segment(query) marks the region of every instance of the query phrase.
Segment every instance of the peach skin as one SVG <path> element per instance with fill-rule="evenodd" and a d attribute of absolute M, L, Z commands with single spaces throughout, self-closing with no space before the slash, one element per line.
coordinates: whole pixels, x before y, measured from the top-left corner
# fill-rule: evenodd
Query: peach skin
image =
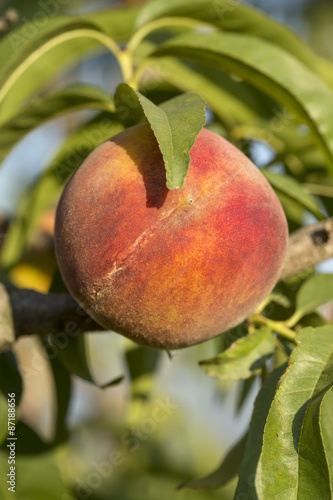
<path fill-rule="evenodd" d="M 179 190 L 167 190 L 164 164 L 157 142 L 149 125 L 142 124 L 130 128 L 113 137 L 91 153 L 66 186 L 57 209 L 55 239 L 57 260 L 64 280 L 70 292 L 82 307 L 105 328 L 122 334 L 140 344 L 165 349 L 176 349 L 199 343 L 218 335 L 236 325 L 249 316 L 275 285 L 285 256 L 288 235 L 285 215 L 272 188 L 260 172 L 247 157 L 227 141 L 211 131 L 202 129 L 190 153 L 191 163 L 183 188 Z"/>

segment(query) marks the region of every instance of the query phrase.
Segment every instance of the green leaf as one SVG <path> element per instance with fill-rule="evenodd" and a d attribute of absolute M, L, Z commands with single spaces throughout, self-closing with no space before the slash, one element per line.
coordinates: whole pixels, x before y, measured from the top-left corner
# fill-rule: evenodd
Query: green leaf
<path fill-rule="evenodd" d="M 248 81 L 274 98 L 297 115 L 301 122 L 308 125 L 315 141 L 322 150 L 327 160 L 331 173 L 333 172 L 333 93 L 317 75 L 313 73 L 295 58 L 278 47 L 262 40 L 246 35 L 213 32 L 208 34 L 199 33 L 182 35 L 171 40 L 159 48 L 151 57 L 172 56 L 192 60 L 209 65 L 233 74 Z"/>
<path fill-rule="evenodd" d="M 277 192 L 277 194 L 282 193 L 298 203 L 304 208 L 314 215 L 319 221 L 325 219 L 325 215 L 324 215 L 313 197 L 307 193 L 299 182 L 295 179 L 289 176 L 285 175 L 278 174 L 266 169 L 262 169 L 261 171 L 266 178 Z"/>
<path fill-rule="evenodd" d="M 9 120 L 0 126 L 0 161 L 2 161 L 14 146 L 18 142 L 28 133 L 48 120 L 56 118 L 64 114 L 82 109 L 98 109 L 114 112 L 114 105 L 112 100 L 108 94 L 99 89 L 87 86 L 81 85 L 58 91 L 41 98 L 37 98 L 18 110 Z"/>
<path fill-rule="evenodd" d="M 273 43 L 291 53 L 309 67 L 314 69 L 318 68 L 316 56 L 310 48 L 302 41 L 300 37 L 289 29 L 284 25 L 274 20 L 257 10 L 238 1 L 222 0 L 167 0 L 152 0 L 145 5 L 138 16 L 135 27 L 140 28 L 146 24 L 162 17 L 185 17 L 195 19 L 219 28 L 225 31 L 238 32 L 242 34 L 248 34 Z"/>
<path fill-rule="evenodd" d="M 134 123 L 141 119 L 143 112 L 147 119 L 157 140 L 165 163 L 167 182 L 168 189 L 180 189 L 183 185 L 185 177 L 189 167 L 190 159 L 189 154 L 197 136 L 205 124 L 205 103 L 197 94 L 189 93 L 178 96 L 158 106 L 154 104 L 140 93 L 126 84 L 119 84 L 115 96 L 115 102 L 120 117 L 124 112 L 124 118 L 128 121 L 133 115 Z"/>
<path fill-rule="evenodd" d="M 22 395 L 23 389 L 23 385 L 21 376 L 18 368 L 16 359 L 14 354 L 11 350 L 6 352 L 0 353 L 0 391 L 7 397 L 8 393 L 15 393 L 16 404 L 18 405 L 20 401 Z"/>
<path fill-rule="evenodd" d="M 263 386 L 259 392 L 255 401 L 253 412 L 248 433 L 244 456 L 239 473 L 239 479 L 235 495 L 235 500 L 239 499 L 243 497 L 249 500 L 256 500 L 261 499 L 260 492 L 260 477 L 261 471 L 260 458 L 262 447 L 264 429 L 267 417 L 277 386 L 287 365 L 283 365 L 273 370 L 273 371 L 266 380 Z"/>
<path fill-rule="evenodd" d="M 16 450 L 17 455 L 38 455 L 47 452 L 51 447 L 50 443 L 46 442 L 43 438 L 38 435 L 35 430 L 28 425 L 24 422 L 20 420 L 17 424 L 16 429 L 16 435 L 17 439 Z"/>
<path fill-rule="evenodd" d="M 113 6 L 109 8 L 99 10 L 85 13 L 84 15 L 80 15 L 79 17 L 92 22 L 100 27 L 104 32 L 108 34 L 114 39 L 121 42 L 125 42 L 128 40 L 134 29 L 134 24 L 138 14 L 140 7 L 133 5 L 126 5 L 126 7 L 117 7 Z"/>
<path fill-rule="evenodd" d="M 105 112 L 99 115 L 71 135 L 63 144 L 51 162 L 47 170 L 30 189 L 25 192 L 19 206 L 16 218 L 12 223 L 2 246 L 0 259 L 2 266 L 9 267 L 19 260 L 27 246 L 28 241 L 42 214 L 56 199 L 60 192 L 63 183 L 72 175 L 92 150 L 115 134 L 123 130 L 123 126 L 115 114 Z"/>
<path fill-rule="evenodd" d="M 283 498 L 290 500 L 304 498 L 328 498 L 327 493 L 329 486 L 327 479 L 318 485 L 313 478 L 323 477 L 328 478 L 328 468 L 325 464 L 323 449 L 318 442 L 315 449 L 318 454 L 316 461 L 311 455 L 311 475 L 305 475 L 306 463 L 309 458 L 308 451 L 305 452 L 304 446 L 308 447 L 313 445 L 314 431 L 317 424 L 311 421 L 318 410 L 320 392 L 326 392 L 328 366 L 331 376 L 330 387 L 332 383 L 333 326 L 303 329 L 296 337 L 299 343 L 291 355 L 288 367 L 281 381 L 270 410 L 265 427 L 261 465 L 263 494 L 262 499 Z M 317 491 L 316 496 L 298 494 L 305 491 Z M 278 462 L 279 468 L 275 466 Z"/>
<path fill-rule="evenodd" d="M 236 411 L 237 415 L 241 410 L 246 400 L 248 395 L 252 389 L 256 379 L 256 375 L 253 375 L 247 379 L 243 380 L 240 381 L 240 391 L 237 397 Z"/>
<path fill-rule="evenodd" d="M 245 450 L 245 448 L 247 437 L 247 432 L 229 451 L 218 468 L 212 473 L 203 478 L 194 480 L 187 481 L 181 484 L 177 489 L 187 488 L 203 490 L 209 490 L 218 488 L 225 485 L 230 481 L 238 474 Z"/>
<path fill-rule="evenodd" d="M 132 396 L 143 400 L 147 399 L 149 393 L 153 382 L 153 376 L 158 366 L 158 364 L 161 358 L 161 352 L 156 349 L 152 349 L 147 347 L 142 347 L 135 344 L 132 342 L 126 352 L 126 360 L 131 380 L 131 384 Z"/>
<path fill-rule="evenodd" d="M 76 40 L 72 39 L 53 48 L 47 53 L 33 62 L 25 72 L 24 77 L 19 79 L 8 93 L 2 108 L 2 118 L 5 119 L 5 115 L 10 116 L 18 105 L 35 92 L 40 90 L 42 86 L 59 72 L 59 68 L 64 68 L 77 59 L 78 63 L 83 55 L 94 56 L 96 50 L 106 50 L 99 42 L 86 38 L 81 38 Z M 18 50 L 52 30 L 72 23 L 75 18 L 68 16 L 44 18 L 42 26 L 38 26 L 35 22 L 27 23 L 12 32 L 0 42 L 0 67 L 3 68 L 5 64 L 13 58 Z M 81 15 L 80 19 L 90 22 L 114 39 L 122 42 L 127 40 L 132 31 L 135 17 L 139 7 L 129 7 L 123 8 L 111 8 Z"/>
<path fill-rule="evenodd" d="M 51 346 L 58 350 L 59 356 L 64 365 L 70 373 L 74 374 L 83 379 L 94 383 L 88 364 L 86 342 L 86 334 L 82 333 L 73 337 L 66 336 L 66 338 L 62 340 L 62 334 L 55 335 L 49 338 Z"/>
<path fill-rule="evenodd" d="M 320 412 L 324 399 L 333 386 L 333 378 L 330 384 L 312 399 L 307 408 L 303 423 L 298 449 L 299 455 L 299 485 L 297 491 L 298 497 L 303 498 L 331 498 L 332 492 L 330 482 L 330 475 L 321 432 L 320 423 Z"/>
<path fill-rule="evenodd" d="M 46 338 L 42 340 L 45 350 L 45 354 L 49 361 L 51 370 L 53 377 L 53 381 L 55 389 L 55 395 L 57 410 L 54 436 L 53 441 L 53 445 L 57 445 L 67 440 L 68 436 L 68 432 L 66 423 L 66 419 L 70 401 L 72 385 L 70 375 L 68 371 L 58 358 L 54 356 L 54 351 L 49 341 Z"/>
<path fill-rule="evenodd" d="M 81 332 L 78 335 L 69 337 L 68 335 L 61 334 L 50 336 L 50 344 L 56 348 L 60 358 L 64 365 L 71 374 L 74 374 L 83 379 L 96 385 L 97 385 L 91 372 L 86 338 L 87 338 L 86 334 Z M 98 387 L 105 389 L 112 386 L 117 385 L 123 381 L 124 376 L 120 376 Z"/>
<path fill-rule="evenodd" d="M 320 306 L 325 304 L 333 300 L 333 274 L 319 274 L 313 276 L 303 283 L 298 292 L 296 298 L 296 308 L 295 312 L 287 322 L 288 326 L 293 326 L 305 315 L 314 311 Z"/>
<path fill-rule="evenodd" d="M 330 473 L 331 485 L 331 489 L 333 492 L 333 436 L 332 432 L 333 424 L 333 392 L 331 389 L 325 396 L 322 403 L 320 411 L 320 423 L 323 439 L 324 445 Z"/>
<path fill-rule="evenodd" d="M 161 74 L 165 80 L 185 92 L 197 92 L 214 112 L 224 125 L 229 128 L 236 123 L 251 123 L 259 117 L 251 106 L 238 96 L 231 92 L 231 88 L 224 88 L 224 84 L 226 79 L 222 73 L 207 67 L 200 65 L 193 68 L 173 58 L 163 58 L 156 63 L 152 62 L 150 66 L 151 71 L 156 69 L 157 74 Z M 214 70 L 217 74 L 211 74 Z"/>
<path fill-rule="evenodd" d="M 237 340 L 244 337 L 248 334 L 248 325 L 245 321 L 233 328 L 225 332 L 221 336 L 216 337 L 217 349 L 219 353 L 223 352 L 227 349 Z"/>
<path fill-rule="evenodd" d="M 40 87 L 43 74 L 50 77 L 50 63 L 58 70 L 57 62 L 53 57 L 53 50 L 64 43 L 70 41 L 73 46 L 75 51 L 76 44 L 75 40 L 80 39 L 90 39 L 103 45 L 109 49 L 116 57 L 120 57 L 120 49 L 109 35 L 105 33 L 95 24 L 91 22 L 83 20 L 72 20 L 67 18 L 54 20 L 50 24 L 48 29 L 44 29 L 38 34 L 19 46 L 12 56 L 7 58 L 6 62 L 3 66 L 0 75 L 0 107 L 2 120 L 6 120 L 13 115 L 15 109 L 36 87 L 35 83 L 29 86 L 30 79 L 37 79 Z M 36 63 L 41 60 L 46 64 L 46 68 L 42 75 L 36 74 Z M 23 83 L 23 79 L 27 90 L 20 93 Z M 0 60 L 4 56 L 0 46 Z M 68 53 L 71 54 L 70 48 L 65 59 L 68 59 Z M 10 99 L 6 98 L 10 95 Z"/>
<path fill-rule="evenodd" d="M 224 380 L 237 380 L 249 378 L 265 365 L 268 358 L 274 353 L 275 345 L 275 339 L 271 330 L 265 327 L 248 334 L 248 335 L 235 341 L 227 350 L 213 358 L 198 362 L 208 375 Z"/>

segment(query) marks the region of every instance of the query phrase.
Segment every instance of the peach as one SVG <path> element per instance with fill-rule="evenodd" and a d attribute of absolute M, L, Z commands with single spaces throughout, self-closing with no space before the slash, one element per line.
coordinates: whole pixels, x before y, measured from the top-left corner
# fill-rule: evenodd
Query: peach
<path fill-rule="evenodd" d="M 91 153 L 66 186 L 57 209 L 55 239 L 57 260 L 64 280 L 70 292 L 82 307 L 102 326 L 122 334 L 140 344 L 165 349 L 175 349 L 199 343 L 218 335 L 239 323 L 248 316 L 274 287 L 285 256 L 287 239 L 287 226 L 284 213 L 274 192 L 264 177 L 251 161 L 230 143 L 214 133 L 205 129 L 200 132 L 190 153 L 191 163 L 183 189 L 167 190 L 164 163 L 155 138 L 148 124 L 142 124 L 128 129 L 113 137 Z"/>

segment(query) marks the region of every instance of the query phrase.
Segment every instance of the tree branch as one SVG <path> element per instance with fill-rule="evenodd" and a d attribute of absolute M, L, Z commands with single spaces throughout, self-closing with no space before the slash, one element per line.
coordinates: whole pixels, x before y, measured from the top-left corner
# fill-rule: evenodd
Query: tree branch
<path fill-rule="evenodd" d="M 20 337 L 26 335 L 34 335 L 55 334 L 60 333 L 72 336 L 81 332 L 103 330 L 76 302 L 69 294 L 63 293 L 50 293 L 46 295 L 37 292 L 33 290 L 23 289 L 17 289 L 11 290 L 0 284 L 0 352 L 10 348 L 14 341 Z"/>
<path fill-rule="evenodd" d="M 36 335 L 63 333 L 70 336 L 76 333 L 89 331 L 104 330 L 89 315 L 82 310 L 71 296 L 67 294 L 52 293 L 45 295 L 32 290 L 20 289 L 10 290 L 0 283 L 0 352 L 10 348 L 20 336 L 38 334 Z M 287 256 L 280 276 L 282 280 L 313 267 L 333 256 L 333 218 L 302 228 L 290 235 Z"/>
<path fill-rule="evenodd" d="M 328 259 L 333 257 L 333 217 L 324 221 L 312 225 L 306 226 L 291 234 L 289 239 L 287 255 L 280 275 L 280 280 L 284 280 L 291 276 L 307 270 Z"/>

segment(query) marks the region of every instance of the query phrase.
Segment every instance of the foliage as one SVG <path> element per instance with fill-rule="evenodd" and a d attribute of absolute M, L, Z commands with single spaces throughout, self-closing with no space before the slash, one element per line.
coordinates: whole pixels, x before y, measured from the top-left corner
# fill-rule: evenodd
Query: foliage
<path fill-rule="evenodd" d="M 65 183 L 88 154 L 107 138 L 136 123 L 148 121 L 156 137 L 164 159 L 169 189 L 181 189 L 189 166 L 189 152 L 206 119 L 206 126 L 227 138 L 256 162 L 258 146 L 264 144 L 271 154 L 262 171 L 277 193 L 287 216 L 290 232 L 300 228 L 311 217 L 320 220 L 333 216 L 333 64 L 318 56 L 288 28 L 237 0 L 152 0 L 141 8 L 112 8 L 79 16 L 49 15 L 42 24 L 32 20 L 9 32 L 0 42 L 0 156 L 2 161 L 25 136 L 48 121 L 70 115 L 79 110 L 94 110 L 95 114 L 76 121 L 56 155 L 36 182 L 26 190 L 2 245 L 0 257 L 6 283 L 13 279 L 13 272 L 31 255 L 33 238 L 44 213 L 55 205 Z M 211 342 L 214 353 L 199 362 L 201 378 L 210 376 L 220 392 L 236 382 L 242 390 L 238 411 L 257 381 L 260 386 L 247 432 L 223 458 L 218 469 L 205 477 L 183 480 L 194 472 L 172 466 L 152 442 L 145 451 L 139 450 L 139 462 L 149 463 L 155 481 L 169 492 L 168 498 L 230 498 L 255 500 L 329 498 L 333 496 L 333 442 L 332 433 L 333 327 L 329 312 L 320 315 L 317 309 L 333 301 L 332 274 L 298 276 L 278 284 L 276 290 L 249 320 Z M 17 488 L 22 498 L 81 498 L 88 492 L 90 498 L 106 499 L 110 493 L 130 499 L 139 498 L 137 491 L 145 488 L 144 498 L 155 498 L 157 488 L 141 474 L 131 460 L 131 453 L 139 441 L 131 425 L 138 426 L 151 412 L 154 377 L 159 369 L 162 354 L 124 342 L 120 350 L 123 372 L 108 377 L 111 382 L 96 383 L 89 357 L 89 335 L 67 338 L 65 347 L 61 343 L 66 335 L 60 332 L 58 336 L 43 339 L 39 346 L 52 376 L 56 408 L 53 440 L 46 442 L 20 417 L 19 406 L 27 373 L 21 373 L 13 352 L 0 353 L 0 464 L 2 497 L 9 498 L 3 474 L 6 470 L 7 394 L 15 391 L 18 468 L 20 475 Z M 75 432 L 68 430 L 67 416 L 73 389 L 73 375 L 98 386 L 97 390 L 119 384 L 130 377 L 132 381 L 129 417 L 119 428 L 106 428 L 117 444 L 126 442 L 126 452 L 108 463 L 109 471 L 99 472 L 99 485 L 89 487 L 83 482 L 94 470 L 86 470 L 78 460 L 74 476 L 59 465 Z M 60 88 L 56 84 L 59 71 L 74 67 L 82 60 L 96 59 L 107 53 L 111 64 L 119 64 L 123 80 L 112 96 L 103 89 L 83 84 Z M 51 265 L 48 272 L 52 291 L 64 291 L 64 285 Z M 131 465 L 111 482 L 112 471 L 122 459 Z M 174 486 L 181 483 L 184 489 L 174 494 Z M 212 491 L 222 486 L 221 496 Z M 40 481 L 45 472 L 48 481 Z"/>

